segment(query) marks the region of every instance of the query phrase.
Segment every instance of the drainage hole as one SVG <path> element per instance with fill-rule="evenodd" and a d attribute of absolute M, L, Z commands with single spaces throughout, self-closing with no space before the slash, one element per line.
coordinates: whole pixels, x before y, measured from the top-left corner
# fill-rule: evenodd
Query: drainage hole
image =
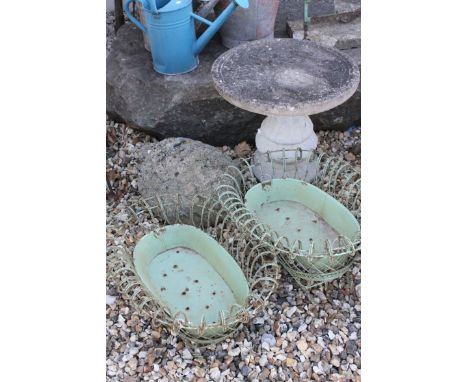
<path fill-rule="evenodd" d="M 164 287 L 163 287 L 159 290 L 164 291 L 167 289 Z"/>
<path fill-rule="evenodd" d="M 189 290 L 189 288 L 185 288 L 185 291 L 188 292 Z"/>
<path fill-rule="evenodd" d="M 276 211 L 279 212 L 280 210 L 280 208 L 276 208 Z"/>
<path fill-rule="evenodd" d="M 188 307 L 186 307 L 185 310 L 188 311 L 191 309 Z"/>
<path fill-rule="evenodd" d="M 209 305 L 206 305 L 205 308 L 208 309 L 209 309 Z"/>
<path fill-rule="evenodd" d="M 184 291 L 180 294 L 185 295 L 186 295 L 186 291 Z"/>
<path fill-rule="evenodd" d="M 176 253 L 180 253 L 180 251 L 178 250 L 176 250 Z"/>
<path fill-rule="evenodd" d="M 301 229 L 297 229 L 297 232 L 301 232 Z"/>
<path fill-rule="evenodd" d="M 213 290 L 212 295 L 216 295 L 216 292 L 214 291 Z"/>
<path fill-rule="evenodd" d="M 167 274 L 165 273 L 164 272 L 163 277 L 167 277 Z"/>
<path fill-rule="evenodd" d="M 290 220 L 290 217 L 286 217 L 286 220 Z"/>
<path fill-rule="evenodd" d="M 174 265 L 173 266 L 174 269 L 178 268 L 178 265 L 176 264 Z"/>
<path fill-rule="evenodd" d="M 193 281 L 196 283 L 200 282 L 199 281 L 198 279 Z"/>

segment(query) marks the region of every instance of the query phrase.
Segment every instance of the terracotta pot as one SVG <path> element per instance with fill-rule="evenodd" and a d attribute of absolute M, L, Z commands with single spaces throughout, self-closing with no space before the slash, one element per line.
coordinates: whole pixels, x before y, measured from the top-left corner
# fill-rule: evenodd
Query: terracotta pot
<path fill-rule="evenodd" d="M 227 48 L 232 48 L 246 42 L 261 39 L 273 38 L 275 22 L 279 6 L 280 0 L 249 0 L 249 8 L 245 9 L 238 8 L 221 28 L 221 35 L 223 43 Z M 230 0 L 220 0 L 215 9 L 216 13 L 220 14 L 225 7 L 232 1 Z"/>
<path fill-rule="evenodd" d="M 142 5 L 140 2 L 136 2 L 135 5 L 135 15 L 138 20 L 145 26 L 146 26 L 146 21 L 145 21 L 143 12 Z M 144 43 L 145 49 L 150 52 L 151 52 L 150 43 L 147 34 L 142 32 L 143 33 Z"/>

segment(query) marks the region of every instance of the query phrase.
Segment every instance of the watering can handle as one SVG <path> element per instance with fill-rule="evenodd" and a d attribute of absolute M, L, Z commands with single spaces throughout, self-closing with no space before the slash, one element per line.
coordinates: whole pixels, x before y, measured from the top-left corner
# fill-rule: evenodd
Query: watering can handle
<path fill-rule="evenodd" d="M 124 8 L 125 12 L 130 20 L 131 21 L 140 29 L 145 33 L 147 33 L 147 28 L 143 25 L 141 23 L 138 19 L 135 18 L 129 8 L 131 3 L 135 3 L 138 1 L 140 1 L 144 7 L 144 3 L 140 0 L 127 0 L 125 3 Z"/>

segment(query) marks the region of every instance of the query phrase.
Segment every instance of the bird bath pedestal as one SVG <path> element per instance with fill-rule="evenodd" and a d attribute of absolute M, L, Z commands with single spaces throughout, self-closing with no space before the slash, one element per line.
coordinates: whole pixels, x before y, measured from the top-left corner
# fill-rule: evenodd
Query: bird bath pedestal
<path fill-rule="evenodd" d="M 235 106 L 249 111 L 267 116 L 258 131 L 256 137 L 256 163 L 270 163 L 260 168 L 269 168 L 270 174 L 255 174 L 257 178 L 273 177 L 280 172 L 285 177 L 312 180 L 317 170 L 314 163 L 309 161 L 300 161 L 294 149 L 313 150 L 317 147 L 318 139 L 309 116 L 331 109 L 341 104 L 351 97 L 359 85 L 360 75 L 358 66 L 347 57 L 336 49 L 322 46 L 310 41 L 303 41 L 291 39 L 275 39 L 254 41 L 239 46 L 226 52 L 215 61 L 212 68 L 212 74 L 215 86 L 220 95 Z"/>

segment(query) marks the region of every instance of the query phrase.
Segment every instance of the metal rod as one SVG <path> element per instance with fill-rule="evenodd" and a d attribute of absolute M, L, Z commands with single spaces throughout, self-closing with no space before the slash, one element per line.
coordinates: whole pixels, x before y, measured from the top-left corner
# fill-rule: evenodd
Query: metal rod
<path fill-rule="evenodd" d="M 125 22 L 123 10 L 122 0 L 114 0 L 114 29 L 116 33 L 118 30 Z"/>
<path fill-rule="evenodd" d="M 206 17 L 212 10 L 220 0 L 211 0 L 203 2 L 206 4 L 200 6 L 196 13 L 202 17 Z"/>
<path fill-rule="evenodd" d="M 205 4 L 200 6 L 196 12 L 197 14 L 203 18 L 206 18 L 208 15 L 210 13 L 220 0 L 209 0 L 203 3 Z M 198 23 L 197 27 L 196 25 L 196 30 L 198 31 L 202 25 L 201 23 Z"/>
<path fill-rule="evenodd" d="M 310 0 L 304 0 L 304 40 L 306 40 L 308 36 L 308 30 L 311 23 L 311 18 L 309 15 L 309 4 Z"/>

